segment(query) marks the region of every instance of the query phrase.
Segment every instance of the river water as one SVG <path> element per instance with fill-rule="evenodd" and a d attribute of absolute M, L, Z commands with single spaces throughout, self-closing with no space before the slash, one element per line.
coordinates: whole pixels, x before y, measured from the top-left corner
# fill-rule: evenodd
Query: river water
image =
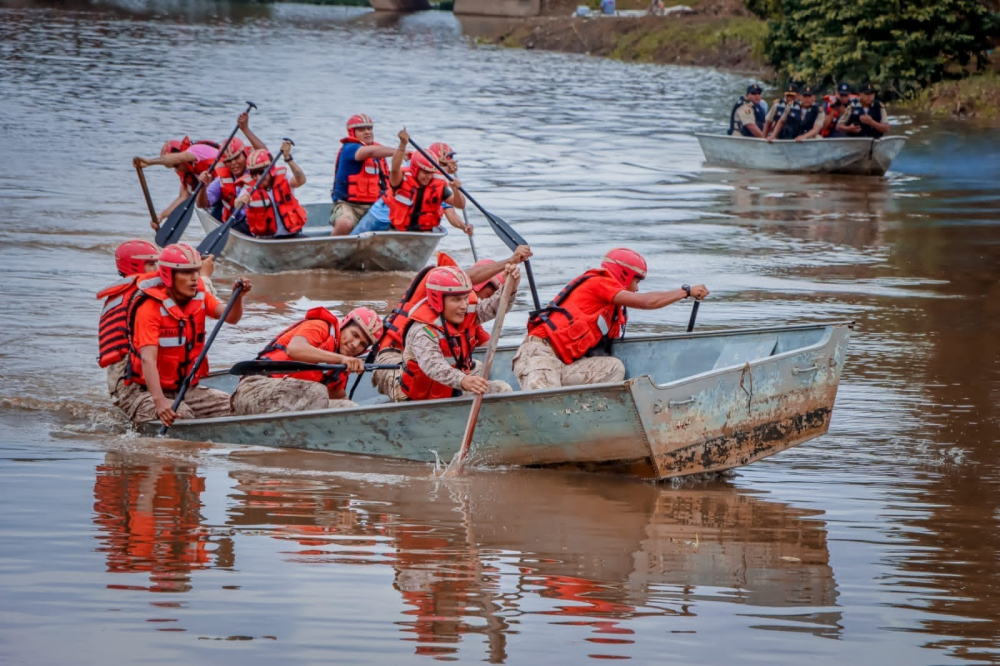
<path fill-rule="evenodd" d="M 477 47 L 450 13 L 380 18 L 365 10 L 297 5 L 233 6 L 177 1 L 0 8 L 0 123 L 5 152 L 0 177 L 0 313 L 4 346 L 0 356 L 0 662 L 33 664 L 314 663 L 428 663 L 432 659 L 516 664 L 575 663 L 604 658 L 683 663 L 995 663 L 1000 657 L 998 438 L 1000 274 L 1000 133 L 895 116 L 895 130 L 911 138 L 887 179 L 773 176 L 707 168 L 692 132 L 722 126 L 743 78 L 703 69 L 642 66 L 557 54 Z M 303 201 L 325 201 L 344 120 L 356 111 L 371 114 L 384 144 L 405 124 L 417 142 L 447 141 L 458 151 L 465 185 L 531 241 L 540 291 L 549 297 L 612 246 L 630 245 L 644 252 L 652 268 L 644 289 L 705 282 L 714 292 L 700 312 L 700 328 L 838 319 L 858 321 L 829 434 L 719 480 L 657 485 L 606 476 L 535 470 L 479 470 L 456 482 L 436 481 L 427 466 L 351 457 L 137 439 L 110 407 L 95 358 L 96 290 L 115 280 L 112 250 L 125 237 L 148 234 L 148 220 L 130 159 L 183 134 L 220 140 L 246 98 L 259 104 L 251 124 L 268 143 L 291 135 L 307 177 Z M 330 273 L 256 276 L 244 323 L 223 333 L 211 356 L 217 366 L 251 357 L 271 333 L 315 303 L 343 311 L 363 303 L 384 312 L 409 276 Z M 688 319 L 688 305 L 634 314 L 630 331 L 676 331 Z M 157 167 L 146 172 L 155 201 L 162 206 L 177 191 L 174 175 Z M 522 336 L 529 302 L 522 295 L 506 326 L 510 341 Z M 480 254 L 498 256 L 505 250 L 478 216 Z M 453 233 L 442 245 L 467 265 L 472 259 L 463 237 Z M 223 262 L 216 273 L 224 289 L 240 271 Z"/>

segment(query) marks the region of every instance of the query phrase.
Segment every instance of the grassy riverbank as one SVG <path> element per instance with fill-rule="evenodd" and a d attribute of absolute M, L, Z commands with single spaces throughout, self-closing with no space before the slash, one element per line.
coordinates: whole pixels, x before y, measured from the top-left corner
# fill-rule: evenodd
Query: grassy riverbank
<path fill-rule="evenodd" d="M 912 99 L 897 103 L 893 105 L 912 112 L 927 112 L 937 116 L 951 116 L 957 118 L 968 119 L 978 123 L 1000 127 L 1000 74 L 996 71 L 989 71 L 960 80 L 940 82 L 931 86 Z"/>

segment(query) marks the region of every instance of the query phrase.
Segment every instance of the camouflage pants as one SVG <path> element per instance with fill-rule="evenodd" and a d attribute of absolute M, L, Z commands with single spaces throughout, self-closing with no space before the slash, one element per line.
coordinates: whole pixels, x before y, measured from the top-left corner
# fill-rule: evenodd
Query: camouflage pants
<path fill-rule="evenodd" d="M 106 376 L 109 394 L 111 396 L 113 404 L 118 405 L 120 401 L 119 394 L 125 389 L 124 380 L 124 375 L 130 359 L 127 355 L 125 358 L 111 365 L 106 368 Z"/>
<path fill-rule="evenodd" d="M 231 416 L 230 396 L 222 391 L 198 385 L 191 388 L 186 392 L 184 400 L 176 411 L 179 419 L 209 418 Z M 120 388 L 114 398 L 118 407 L 136 424 L 157 420 L 155 405 L 151 394 L 135 383 Z M 165 390 L 164 395 L 172 401 L 176 396 L 177 391 Z"/>
<path fill-rule="evenodd" d="M 372 384 L 380 394 L 388 396 L 394 402 L 399 402 L 407 399 L 400 386 L 401 369 L 393 370 L 376 370 L 372 372 Z M 375 363 L 380 364 L 401 364 L 403 359 L 402 353 L 394 349 L 388 348 L 378 352 Z"/>
<path fill-rule="evenodd" d="M 354 402 L 347 400 L 332 400 L 328 398 L 327 387 L 317 382 L 286 377 L 276 378 L 261 376 L 250 376 L 242 379 L 231 397 L 233 411 L 237 416 L 286 412 L 307 411 L 332 408 L 344 408 L 358 406 Z"/>
<path fill-rule="evenodd" d="M 586 357 L 567 365 L 560 360 L 550 346 L 540 338 L 528 336 L 517 351 L 513 363 L 513 370 L 523 390 L 527 391 L 581 385 L 624 381 L 625 369 L 622 361 L 614 357 Z"/>

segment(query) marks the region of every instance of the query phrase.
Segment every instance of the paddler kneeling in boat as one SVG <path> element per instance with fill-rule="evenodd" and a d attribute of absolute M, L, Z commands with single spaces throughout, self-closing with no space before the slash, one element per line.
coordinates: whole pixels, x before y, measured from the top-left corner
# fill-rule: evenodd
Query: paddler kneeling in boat
<path fill-rule="evenodd" d="M 134 423 L 144 423 L 158 418 L 168 427 L 178 418 L 185 419 L 230 416 L 229 394 L 198 384 L 210 372 L 207 359 L 201 365 L 178 409 L 171 408 L 174 398 L 204 346 L 206 317 L 220 318 L 226 306 L 206 291 L 199 274 L 202 262 L 198 253 L 186 244 L 172 244 L 163 249 L 158 258 L 158 275 L 144 275 L 137 285 L 138 290 L 129 307 L 127 317 L 131 360 L 118 405 Z M 251 290 L 250 281 L 240 277 L 243 287 L 225 322 L 237 324 L 242 317 L 244 296 Z"/>
<path fill-rule="evenodd" d="M 266 150 L 254 150 L 247 159 L 247 172 L 240 181 L 243 191 L 234 201 L 237 206 L 245 203 L 247 231 L 255 237 L 263 239 L 279 239 L 297 236 L 306 223 L 308 215 L 291 190 L 306 184 L 306 177 L 291 155 L 291 143 L 285 140 L 281 145 L 281 153 L 292 174 L 291 180 L 285 174 L 285 168 L 273 167 L 257 189 L 251 195 L 250 190 L 272 161 L 272 155 Z"/>
<path fill-rule="evenodd" d="M 403 359 L 404 334 L 410 319 L 410 313 L 425 300 L 427 279 L 434 266 L 427 266 L 412 279 L 401 301 L 386 317 L 384 333 L 378 341 L 375 363 L 382 365 L 401 364 Z M 518 246 L 510 258 L 498 262 L 487 259 L 479 260 L 467 272 L 477 298 L 481 300 L 488 298 L 503 286 L 504 272 L 506 264 L 520 264 L 533 256 L 529 246 Z M 393 402 L 407 399 L 400 385 L 401 370 L 380 369 L 372 372 L 372 385 L 377 387 L 378 392 L 389 397 Z M 436 267 L 459 266 L 448 254 L 439 252 Z"/>
<path fill-rule="evenodd" d="M 679 289 L 641 294 L 637 293 L 640 281 L 647 276 L 647 264 L 640 254 L 629 249 L 620 248 L 609 251 L 603 259 L 600 268 L 589 270 L 569 283 L 556 298 L 540 311 L 532 314 L 527 325 L 528 335 L 516 354 L 513 363 L 513 371 L 524 391 L 579 385 L 622 382 L 625 377 L 625 367 L 621 360 L 610 355 L 612 342 L 623 337 L 627 320 L 627 307 L 650 310 L 661 308 L 689 297 L 700 300 L 710 293 L 704 285 L 684 285 Z"/>
<path fill-rule="evenodd" d="M 282 331 L 258 353 L 257 360 L 266 360 L 345 365 L 346 371 L 310 371 L 243 377 L 232 397 L 232 404 L 235 415 L 245 415 L 353 407 L 358 405 L 347 399 L 345 390 L 349 373 L 364 373 L 364 361 L 358 357 L 379 339 L 382 333 L 382 322 L 373 310 L 363 307 L 350 311 L 341 322 L 325 308 L 317 307 L 308 311 L 305 318 Z"/>
<path fill-rule="evenodd" d="M 427 276 L 425 301 L 417 305 L 411 316 L 404 336 L 403 367 L 400 383 L 402 394 L 409 400 L 426 400 L 458 397 L 465 393 L 486 394 L 511 392 L 512 388 L 506 382 L 486 379 L 478 375 L 483 365 L 472 359 L 474 348 L 490 339 L 481 324 L 495 318 L 503 292 L 497 292 L 487 299 L 478 300 L 473 291 L 473 285 L 467 274 L 457 267 L 447 266 L 433 269 Z M 504 268 L 505 279 L 513 281 L 509 298 L 512 303 L 520 277 L 519 269 L 511 264 Z"/>

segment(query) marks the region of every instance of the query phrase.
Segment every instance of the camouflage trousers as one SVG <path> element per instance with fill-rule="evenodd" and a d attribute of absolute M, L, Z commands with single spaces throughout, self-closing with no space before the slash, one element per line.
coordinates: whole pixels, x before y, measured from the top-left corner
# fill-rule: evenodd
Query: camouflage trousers
<path fill-rule="evenodd" d="M 372 384 L 380 394 L 388 396 L 394 402 L 399 402 L 407 399 L 400 386 L 401 368 L 392 370 L 376 370 L 372 372 Z M 375 362 L 379 364 L 401 364 L 403 360 L 403 353 L 390 347 L 379 352 Z"/>
<path fill-rule="evenodd" d="M 188 389 L 182 402 L 177 410 L 178 418 L 183 420 L 231 416 L 230 396 L 224 392 L 198 385 Z M 134 383 L 128 386 L 123 386 L 113 393 L 113 398 L 120 409 L 136 424 L 149 422 L 157 419 L 154 400 L 149 392 L 137 384 Z M 177 391 L 164 390 L 165 397 L 172 401 L 176 397 Z"/>
<path fill-rule="evenodd" d="M 119 396 L 125 388 L 124 377 L 129 362 L 129 358 L 127 355 L 125 358 L 111 365 L 106 368 L 106 376 L 109 394 L 111 396 L 113 404 L 118 405 L 120 400 Z"/>
<path fill-rule="evenodd" d="M 624 381 L 625 369 L 622 361 L 614 357 L 586 357 L 567 365 L 560 360 L 547 342 L 534 336 L 528 336 L 519 348 L 513 360 L 513 370 L 523 390 L 527 391 L 581 385 Z"/>
<path fill-rule="evenodd" d="M 344 408 L 358 406 L 350 400 L 332 400 L 328 398 L 327 386 L 316 382 L 287 377 L 276 378 L 263 376 L 251 376 L 242 378 L 231 399 L 233 411 L 237 416 L 286 412 L 307 411 L 332 408 Z"/>

